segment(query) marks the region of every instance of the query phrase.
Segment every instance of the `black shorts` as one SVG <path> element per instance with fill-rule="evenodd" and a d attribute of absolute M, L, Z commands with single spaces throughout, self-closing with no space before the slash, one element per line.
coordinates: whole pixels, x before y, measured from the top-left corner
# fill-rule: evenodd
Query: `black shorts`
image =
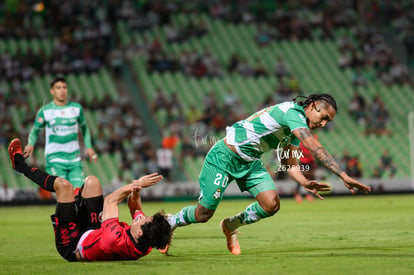
<path fill-rule="evenodd" d="M 75 252 L 77 244 L 83 233 L 91 229 L 96 229 L 100 227 L 100 223 L 90 223 L 88 217 L 91 215 L 88 210 L 85 206 L 79 192 L 79 195 L 76 196 L 75 201 L 76 215 L 69 218 L 65 216 L 64 220 L 60 217 L 55 214 L 51 215 L 52 224 L 54 229 L 55 237 L 55 242 L 57 250 L 61 256 L 65 259 L 69 261 L 77 261 Z M 97 207 L 103 208 L 103 204 Z"/>

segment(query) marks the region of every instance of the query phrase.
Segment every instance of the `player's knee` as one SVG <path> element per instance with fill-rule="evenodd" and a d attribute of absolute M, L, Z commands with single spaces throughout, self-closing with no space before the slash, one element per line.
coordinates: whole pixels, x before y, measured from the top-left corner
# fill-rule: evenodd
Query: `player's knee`
<path fill-rule="evenodd" d="M 85 187 L 87 186 L 93 188 L 91 187 L 96 188 L 100 188 L 101 186 L 99 179 L 95 176 L 91 175 L 87 177 L 86 178 L 84 183 Z"/>
<path fill-rule="evenodd" d="M 279 197 L 275 197 L 274 199 L 266 201 L 266 203 L 262 205 L 263 210 L 270 215 L 273 215 L 277 213 L 280 209 L 280 202 L 278 198 Z"/>
<path fill-rule="evenodd" d="M 275 201 L 271 212 L 269 213 L 272 215 L 276 214 L 280 209 L 280 201 L 278 200 L 276 201 Z"/>
<path fill-rule="evenodd" d="M 204 223 L 208 221 L 214 214 L 214 210 L 212 210 L 202 207 L 198 206 L 195 213 L 196 217 L 196 221 L 200 223 Z"/>
<path fill-rule="evenodd" d="M 102 187 L 99 179 L 95 176 L 91 175 L 92 176 L 89 176 L 85 179 L 84 186 L 83 190 L 86 192 L 91 193 L 89 192 L 98 193 L 102 193 Z"/>
<path fill-rule="evenodd" d="M 67 192 L 68 194 L 69 192 L 73 193 L 73 187 L 71 183 L 67 180 L 59 177 L 57 177 L 54 184 L 54 190 L 55 188 L 56 192 L 65 193 Z"/>

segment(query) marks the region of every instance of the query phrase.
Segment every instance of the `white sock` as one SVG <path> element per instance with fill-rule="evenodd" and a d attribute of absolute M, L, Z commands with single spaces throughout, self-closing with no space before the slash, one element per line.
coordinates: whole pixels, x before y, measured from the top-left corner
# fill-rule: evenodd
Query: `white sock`
<path fill-rule="evenodd" d="M 245 224 L 243 223 L 244 217 L 244 211 L 241 212 L 233 216 L 226 219 L 225 220 L 225 225 L 230 231 L 234 231 L 235 230 L 239 227 Z"/>

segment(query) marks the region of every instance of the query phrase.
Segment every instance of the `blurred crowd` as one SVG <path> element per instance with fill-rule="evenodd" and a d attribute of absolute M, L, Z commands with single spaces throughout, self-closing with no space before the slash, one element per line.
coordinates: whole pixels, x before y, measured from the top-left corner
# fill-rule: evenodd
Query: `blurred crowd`
<path fill-rule="evenodd" d="M 339 39 L 339 46 L 340 56 L 338 62 L 340 68 L 343 69 L 351 68 L 353 70 L 352 83 L 355 87 L 362 86 L 367 86 L 369 81 L 378 79 L 387 85 L 398 84 L 407 84 L 409 81 L 409 76 L 408 67 L 404 64 L 400 63 L 393 55 L 390 46 L 386 43 L 382 34 L 376 29 L 365 26 L 363 27 L 360 26 L 351 28 L 351 36 L 345 35 Z"/>
<path fill-rule="evenodd" d="M 34 5 L 30 4 L 31 1 L 18 2 L 16 6 L 5 4 L 8 10 L 0 27 L 0 39 L 11 42 L 21 39 L 35 42 L 39 45 L 48 44 L 44 46 L 34 47 L 28 42 L 25 46 L 20 46 L 16 43 L 15 52 L 3 52 L 0 56 L 0 79 L 12 80 L 16 79 L 23 80 L 29 80 L 35 75 L 51 74 L 55 75 L 69 73 L 93 72 L 97 70 L 108 61 L 108 54 L 114 41 L 114 25 L 117 19 L 117 5 L 110 0 L 106 5 L 100 1 L 47 1 L 46 8 L 42 3 Z"/>
<path fill-rule="evenodd" d="M 162 20 L 154 15 L 148 15 L 148 20 L 139 20 L 139 25 L 131 16 L 127 17 L 130 31 L 141 31 L 150 29 L 157 26 L 163 26 L 164 33 L 159 33 L 158 37 L 132 41 L 128 48 L 129 56 L 144 55 L 147 59 L 147 70 L 151 72 L 183 72 L 186 76 L 203 77 L 223 77 L 225 72 L 236 73 L 249 77 L 269 76 L 273 73 L 257 58 L 248 62 L 245 57 L 236 52 L 228 60 L 220 62 L 207 48 L 200 52 L 190 48 L 174 54 L 168 51 L 161 41 L 159 36 L 165 36 L 167 43 L 182 43 L 192 37 L 199 38 L 209 33 L 209 27 L 200 15 L 198 23 L 193 21 L 194 14 L 207 14 L 212 18 L 235 24 L 253 25 L 256 29 L 256 33 L 253 38 L 260 47 L 265 47 L 272 42 L 320 39 L 328 39 L 338 43 L 340 53 L 338 64 L 341 69 L 352 68 L 352 77 L 351 81 L 354 86 L 366 86 L 371 81 L 379 79 L 387 85 L 398 84 L 405 84 L 409 82 L 408 66 L 395 57 L 377 25 L 370 25 L 372 19 L 380 13 L 375 5 L 376 1 L 371 1 L 372 5 L 365 3 L 354 3 L 350 1 L 332 1 L 327 4 L 323 1 L 304 0 L 300 1 L 276 1 L 276 3 L 257 5 L 244 1 L 237 1 L 237 5 L 231 1 L 213 1 L 207 7 L 205 2 L 201 1 L 190 4 L 178 3 L 164 6 Z M 408 52 L 413 51 L 414 37 L 412 33 L 410 11 L 413 5 L 407 3 L 403 5 L 399 4 L 386 3 L 384 9 L 390 8 L 387 14 L 393 21 L 398 31 L 401 31 Z M 171 19 L 171 12 L 179 10 L 190 15 L 187 23 L 177 26 Z M 409 9 L 400 15 L 401 8 L 406 7 Z M 139 9 L 141 16 L 143 11 Z M 346 30 L 341 32 L 337 30 Z"/>
<path fill-rule="evenodd" d="M 346 173 L 352 177 L 358 178 L 362 178 L 364 176 L 368 176 L 374 178 L 381 178 L 385 177 L 390 178 L 394 177 L 397 171 L 397 168 L 393 161 L 388 150 L 384 150 L 378 160 L 378 166 L 375 167 L 373 171 L 364 171 L 362 163 L 358 154 L 352 155 L 345 148 L 339 162 L 340 166 Z M 369 175 L 365 175 L 365 173 Z"/>
<path fill-rule="evenodd" d="M 366 101 L 365 98 L 356 91 L 353 96 L 348 106 L 348 111 L 352 118 L 361 125 L 365 127 L 365 135 L 369 136 L 369 135 L 373 134 L 379 136 L 383 135 L 387 135 L 391 136 L 392 134 L 389 128 L 390 116 L 389 112 L 386 108 L 385 104 L 379 95 L 375 95 L 372 99 L 372 101 L 369 105 Z"/>
<path fill-rule="evenodd" d="M 221 99 L 213 92 L 208 93 L 203 100 L 202 106 L 191 105 L 187 110 L 183 108 L 176 92 L 172 91 L 166 91 L 162 88 L 158 87 L 153 100 L 152 109 L 161 125 L 164 130 L 163 147 L 173 150 L 181 160 L 186 157 L 197 157 L 205 154 L 213 144 L 224 136 L 225 127 L 243 118 L 247 115 L 242 104 L 235 93 L 230 88 L 227 92 Z"/>
<path fill-rule="evenodd" d="M 29 91 L 23 86 L 21 81 L 12 81 L 10 88 L 0 87 L 0 146 L 6 146 L 11 139 L 16 137 L 20 134 L 19 130 L 21 130 L 23 134 L 27 134 L 28 129 L 18 129 L 17 125 L 29 125 L 33 122 L 31 117 L 32 115 L 34 120 L 34 114 L 31 115 L 27 100 L 20 100 L 28 95 Z M 20 121 L 14 121 L 13 118 L 15 117 L 20 117 L 25 118 Z M 11 112 L 18 112 L 20 116 L 13 116 Z"/>
<path fill-rule="evenodd" d="M 19 136 L 24 140 L 35 115 L 25 101 L 20 100 L 31 92 L 26 89 L 25 82 L 39 75 L 64 75 L 70 73 L 93 73 L 104 66 L 112 69 L 115 76 L 119 76 L 124 61 L 136 56 L 144 57 L 147 61 L 146 68 L 149 72 L 182 72 L 185 76 L 222 78 L 227 74 L 239 74 L 245 77 L 258 77 L 277 76 L 277 84 L 274 93 L 265 99 L 261 106 L 267 106 L 281 101 L 290 100 L 295 96 L 303 93 L 298 77 L 287 65 L 282 55 L 278 57 L 273 69 L 269 69 L 259 57 L 249 61 L 238 52 L 234 52 L 228 60 L 222 61 L 207 47 L 200 52 L 189 46 L 180 52 L 168 52 L 160 37 L 164 37 L 169 45 L 180 44 L 203 38 L 212 31 L 199 14 L 210 16 L 214 20 L 252 26 L 257 31 L 252 38 L 261 49 L 274 42 L 319 39 L 327 39 L 338 42 L 340 53 L 338 64 L 341 69 L 353 69 L 352 83 L 355 87 L 367 85 L 371 80 L 379 79 L 388 85 L 408 83 L 408 67 L 396 59 L 374 22 L 381 20 L 389 21 L 406 47 L 408 57 L 414 60 L 414 4 L 410 1 L 372 1 L 366 2 L 305 0 L 297 1 L 266 1 L 260 4 L 248 1 L 138 1 L 126 0 L 90 1 L 48 0 L 45 5 L 31 1 L 7 1 L 0 5 L 4 11 L 0 28 L 0 91 L 0 144 L 6 145 L 12 137 Z M 170 159 L 171 155 L 162 149 L 168 149 L 178 153 L 180 159 L 204 154 L 213 141 L 223 136 L 225 127 L 246 116 L 246 112 L 235 91 L 228 90 L 224 96 L 219 96 L 214 90 L 205 97 L 201 106 L 194 106 L 184 109 L 176 92 L 159 88 L 151 107 L 162 127 L 164 136 L 161 148 L 156 148 L 145 132 L 136 111 L 128 100 L 113 101 L 108 98 L 90 105 L 81 98 L 75 99 L 96 116 L 99 130 L 93 137 L 97 153 L 118 153 L 123 157 L 119 169 L 131 171 L 133 177 L 162 169 L 171 169 L 171 161 L 160 164 L 159 158 Z M 388 127 L 390 114 L 379 96 L 373 97 L 370 104 L 356 92 L 349 107 L 350 116 L 366 127 L 365 135 L 391 135 Z M 125 48 L 119 45 L 116 29 L 120 21 L 126 22 L 130 33 L 144 33 L 141 39 L 132 39 L 131 44 Z M 162 26 L 159 38 L 145 35 L 145 31 Z M 171 16 L 180 12 L 184 20 L 172 21 Z M 345 35 L 338 36 L 338 28 L 348 30 Z M 41 138 L 36 146 L 43 146 Z M 12 116 L 10 112 L 17 112 L 18 116 Z M 15 117 L 24 118 L 17 123 Z M 15 125 L 25 125 L 19 130 Z"/>
<path fill-rule="evenodd" d="M 218 18 L 231 23 L 238 24 L 257 24 L 258 30 L 255 39 L 259 45 L 263 46 L 272 41 L 313 39 L 313 32 L 319 32 L 318 38 L 325 39 L 334 39 L 334 28 L 344 26 L 351 26 L 355 21 L 357 16 L 351 5 L 346 5 L 345 1 L 331 1 L 327 6 L 324 1 L 312 0 L 303 0 L 301 1 L 276 1 L 273 3 L 267 2 L 268 6 L 264 5 L 249 6 L 248 1 L 239 1 L 245 4 L 240 4 L 236 7 L 231 5 L 231 1 L 213 1 L 216 3 L 211 5 L 209 11 L 210 15 L 214 18 Z M 273 8 L 272 4 L 276 5 Z"/>
<path fill-rule="evenodd" d="M 166 50 L 160 38 L 164 36 L 167 44 L 182 43 L 193 37 L 198 39 L 209 32 L 209 27 L 200 15 L 196 23 L 191 15 L 207 14 L 212 18 L 235 24 L 250 24 L 257 27 L 256 35 L 252 38 L 262 47 L 272 41 L 313 39 L 315 30 L 321 34 L 315 36 L 324 39 L 334 39 L 333 28 L 350 25 L 355 22 L 356 15 L 350 7 L 345 8 L 339 4 L 331 3 L 328 7 L 319 1 L 303 0 L 295 4 L 285 1 L 278 1 L 269 9 L 265 9 L 263 5 L 258 5 L 243 1 L 202 1 L 176 2 L 163 5 L 158 2 L 157 8 L 149 11 L 140 7 L 138 8 L 128 1 L 123 2 L 122 14 L 121 18 L 127 21 L 128 31 L 135 32 L 142 32 L 158 26 L 162 27 L 158 36 L 150 38 L 144 34 L 142 39 L 133 39 L 126 50 L 127 57 L 138 56 L 143 56 L 147 58 L 147 70 L 151 72 L 183 72 L 186 76 L 203 77 L 223 77 L 224 72 L 237 73 L 249 77 L 267 76 L 273 74 L 262 63 L 263 61 L 258 58 L 250 62 L 236 52 L 223 65 L 219 62 L 217 57 L 211 54 L 210 50 L 206 47 L 202 53 L 190 48 L 174 54 Z M 171 14 L 178 10 L 189 15 L 187 22 L 176 23 L 171 20 Z"/>
<path fill-rule="evenodd" d="M 157 171 L 156 162 L 154 165 L 154 157 L 155 151 L 151 142 L 144 129 L 142 121 L 136 111 L 136 107 L 132 103 L 126 95 L 120 97 L 120 100 L 113 100 L 108 96 L 98 102 L 88 103 L 79 98 L 77 101 L 81 103 L 88 111 L 93 112 L 96 119 L 98 133 L 95 133 L 93 140 L 95 141 L 94 147 L 98 154 L 108 153 L 117 154 L 121 157 L 121 162 L 117 168 L 120 171 L 131 171 L 133 178 L 137 178 L 145 174 L 152 173 Z"/>
<path fill-rule="evenodd" d="M 410 0 L 401 0 L 399 1 L 373 1 L 368 10 L 372 11 L 365 15 L 369 21 L 379 21 L 389 27 L 393 33 L 403 44 L 405 48 L 409 68 L 414 68 L 414 2 Z"/>

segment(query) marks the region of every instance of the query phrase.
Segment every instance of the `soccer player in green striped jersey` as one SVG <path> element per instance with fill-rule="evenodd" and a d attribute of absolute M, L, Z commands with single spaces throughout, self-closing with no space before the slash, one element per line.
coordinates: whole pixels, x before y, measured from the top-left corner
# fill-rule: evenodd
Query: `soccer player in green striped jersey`
<path fill-rule="evenodd" d="M 97 155 L 92 147 L 90 132 L 85 119 L 82 106 L 74 102 L 68 102 L 67 97 L 68 90 L 66 80 L 62 77 L 56 77 L 50 84 L 50 92 L 53 97 L 53 101 L 39 109 L 35 119 L 33 127 L 30 132 L 28 139 L 28 143 L 24 150 L 24 157 L 32 156 L 39 132 L 41 128 L 45 128 L 45 147 L 46 169 L 47 173 L 66 179 L 76 188 L 83 186 L 84 176 L 82 168 L 80 147 L 78 139 L 79 127 L 82 133 L 86 149 L 86 153 L 91 161 L 97 162 Z"/>
<path fill-rule="evenodd" d="M 339 166 L 327 151 L 312 134 L 310 130 L 326 126 L 327 122 L 332 121 L 337 111 L 336 101 L 328 94 L 313 94 L 303 100 L 298 97 L 293 100 L 265 108 L 245 119 L 237 122 L 230 127 L 226 127 L 226 137 L 215 144 L 206 155 L 202 170 L 199 176 L 200 194 L 198 206 L 186 206 L 175 215 L 170 215 L 168 219 L 172 229 L 194 223 L 207 222 L 213 215 L 229 183 L 234 179 L 242 191 L 247 191 L 257 200 L 244 210 L 237 214 L 221 221 L 220 226 L 227 240 L 227 248 L 233 254 L 237 255 L 241 253 L 240 247 L 236 235 L 238 227 L 256 222 L 260 220 L 274 215 L 280 209 L 280 202 L 274 182 L 260 159 L 262 154 L 271 150 L 277 150 L 279 158 L 291 178 L 303 186 L 306 190 L 323 200 L 318 191 L 330 191 L 330 186 L 313 180 L 309 180 L 302 174 L 297 159 L 300 155 L 298 148 L 300 142 L 327 168 L 342 179 L 345 186 L 353 193 L 358 189 L 366 193 L 370 191 L 369 187 L 348 176 Z M 167 249 L 160 252 L 165 253 L 169 251 Z"/>

